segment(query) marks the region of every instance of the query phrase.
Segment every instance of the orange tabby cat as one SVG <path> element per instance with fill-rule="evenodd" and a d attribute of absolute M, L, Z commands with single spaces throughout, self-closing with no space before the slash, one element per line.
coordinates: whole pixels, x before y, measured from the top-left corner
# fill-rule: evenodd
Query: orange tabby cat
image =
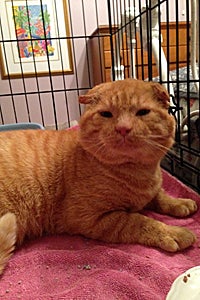
<path fill-rule="evenodd" d="M 122 81 L 102 84 L 94 88 L 86 95 L 80 97 L 80 103 L 85 103 L 87 108 L 80 121 L 80 130 L 58 131 L 36 130 L 1 132 L 0 137 L 0 271 L 1 274 L 16 244 L 20 245 L 25 238 L 32 238 L 46 234 L 57 234 L 61 233 L 78 234 L 91 238 L 113 243 L 138 243 L 158 247 L 167 251 L 174 252 L 190 246 L 195 242 L 195 235 L 188 229 L 168 225 L 145 216 L 140 212 L 145 206 L 150 205 L 158 212 L 180 217 L 184 217 L 196 211 L 198 205 L 191 199 L 175 199 L 165 194 L 161 187 L 162 183 L 160 161 L 168 149 L 173 143 L 175 127 L 174 118 L 168 114 L 169 96 L 162 86 L 156 83 L 149 83 L 137 80 L 129 79 Z"/>

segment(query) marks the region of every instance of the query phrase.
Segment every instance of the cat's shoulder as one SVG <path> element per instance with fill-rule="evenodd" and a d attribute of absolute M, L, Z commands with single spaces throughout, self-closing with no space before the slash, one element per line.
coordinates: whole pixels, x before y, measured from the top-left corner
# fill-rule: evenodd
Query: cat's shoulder
<path fill-rule="evenodd" d="M 2 148 L 4 144 L 6 146 L 12 145 L 16 145 L 18 147 L 17 145 L 30 145 L 35 144 L 35 146 L 41 144 L 46 144 L 46 146 L 49 146 L 53 144 L 56 145 L 60 146 L 64 144 L 76 144 L 78 140 L 78 130 L 40 130 L 28 129 L 30 130 L 23 130 L 1 131 L 0 134 L 0 144 Z"/>
<path fill-rule="evenodd" d="M 60 136 L 67 137 L 73 136 L 73 137 L 77 136 L 79 128 L 78 127 L 76 128 L 72 128 L 60 130 L 56 130 L 36 129 L 32 129 L 24 130 L 26 129 L 20 130 L 16 130 L 0 131 L 0 139 L 12 138 L 17 137 L 26 137 L 30 136 L 34 137 L 43 137 L 47 136 L 52 137 Z"/>

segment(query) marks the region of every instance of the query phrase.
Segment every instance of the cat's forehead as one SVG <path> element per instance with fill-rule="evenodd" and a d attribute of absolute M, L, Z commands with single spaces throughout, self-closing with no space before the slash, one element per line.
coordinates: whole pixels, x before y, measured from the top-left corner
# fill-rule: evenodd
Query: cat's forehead
<path fill-rule="evenodd" d="M 108 106 L 114 106 L 122 109 L 133 108 L 152 104 L 153 95 L 151 90 L 144 90 L 133 88 L 128 88 L 130 89 L 122 90 L 114 90 L 110 93 L 105 94 L 102 98 L 102 102 Z"/>
<path fill-rule="evenodd" d="M 168 109 L 170 100 L 169 95 L 167 91 L 163 86 L 158 83 L 149 82 L 145 82 L 140 80 L 130 79 L 125 79 L 125 80 L 103 83 L 97 86 L 90 90 L 86 96 L 79 97 L 79 102 L 84 104 L 88 104 L 88 109 L 102 109 L 112 107 L 123 109 L 137 108 L 148 109 L 160 107 L 161 108 Z"/>

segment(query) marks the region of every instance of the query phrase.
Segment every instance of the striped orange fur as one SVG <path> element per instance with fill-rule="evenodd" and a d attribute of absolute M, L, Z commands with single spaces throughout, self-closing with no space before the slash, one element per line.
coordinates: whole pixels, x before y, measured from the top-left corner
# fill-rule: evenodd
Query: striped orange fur
<path fill-rule="evenodd" d="M 162 213 L 183 217 L 195 212 L 197 208 L 196 203 L 189 199 L 175 199 L 167 195 L 162 188 L 162 179 L 160 167 L 160 161 L 174 142 L 175 124 L 174 118 L 168 114 L 169 100 L 169 95 L 160 84 L 128 79 L 121 81 L 106 83 L 95 87 L 85 95 L 80 96 L 79 102 L 86 105 L 86 109 L 80 121 L 80 126 L 79 130 L 59 131 L 37 130 L 11 131 L 0 133 L 0 271 L 1 274 L 15 246 L 21 244 L 25 239 L 31 239 L 46 234 L 80 234 L 86 237 L 114 243 L 138 243 L 162 248 L 167 251 L 174 252 L 188 247 L 195 242 L 195 236 L 189 229 L 170 226 L 153 219 L 147 217 L 142 214 L 142 209 L 148 206 Z"/>

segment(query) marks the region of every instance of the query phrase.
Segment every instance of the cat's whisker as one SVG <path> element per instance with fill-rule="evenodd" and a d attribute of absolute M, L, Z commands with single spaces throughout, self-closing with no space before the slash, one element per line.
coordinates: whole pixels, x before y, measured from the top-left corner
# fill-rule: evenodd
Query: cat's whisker
<path fill-rule="evenodd" d="M 135 135 L 140 138 L 147 139 L 148 137 L 148 139 L 150 138 L 155 139 L 153 138 L 158 139 L 169 139 L 169 135 L 162 135 L 158 134 L 160 135 L 156 134 L 152 135 L 154 134 L 150 134 L 146 135 Z"/>
<path fill-rule="evenodd" d="M 175 152 L 171 149 L 170 149 L 167 147 L 159 143 L 152 140 L 145 139 L 147 140 L 145 140 L 148 144 L 149 145 L 151 146 L 155 149 L 160 149 L 158 150 L 162 151 L 165 155 L 167 151 L 168 152 L 175 155 Z"/>
<path fill-rule="evenodd" d="M 90 141 L 87 146 L 87 150 L 90 151 L 92 151 L 94 154 L 95 155 L 91 157 L 94 159 L 99 153 L 103 154 L 105 152 L 106 154 L 106 148 L 105 150 L 106 146 L 105 143 L 100 142 L 100 141 L 97 143 L 96 139 L 93 139 L 94 140 L 94 144 L 91 143 L 92 139 L 91 138 Z"/>
<path fill-rule="evenodd" d="M 170 137 L 168 136 L 160 135 L 152 134 L 147 136 L 143 135 L 136 135 L 136 137 L 146 142 L 147 144 L 155 149 L 159 149 L 161 151 L 165 154 L 167 153 L 165 152 L 170 152 L 171 154 L 175 154 L 175 152 L 167 147 L 156 141 L 156 139 L 161 139 L 166 140 Z M 98 141 L 94 138 L 91 137 L 90 140 L 90 145 L 88 148 L 88 149 L 93 150 L 95 150 L 95 154 L 97 154 L 103 151 L 104 153 L 108 141 L 109 145 L 111 141 L 111 139 L 115 139 L 112 132 L 109 134 L 106 135 L 108 136 L 104 136 L 104 142 L 100 141 Z M 91 143 L 94 142 L 94 144 Z"/>
<path fill-rule="evenodd" d="M 168 140 L 169 138 L 168 134 L 167 136 L 161 135 L 151 135 L 153 134 L 146 136 L 142 135 L 138 135 L 136 136 L 144 140 L 150 144 L 151 142 L 152 146 L 153 146 L 160 149 L 161 151 L 161 149 L 165 150 L 162 152 L 166 153 L 166 151 L 169 152 L 174 155 L 177 154 L 172 149 L 167 147 L 156 141 L 156 139 Z"/>

